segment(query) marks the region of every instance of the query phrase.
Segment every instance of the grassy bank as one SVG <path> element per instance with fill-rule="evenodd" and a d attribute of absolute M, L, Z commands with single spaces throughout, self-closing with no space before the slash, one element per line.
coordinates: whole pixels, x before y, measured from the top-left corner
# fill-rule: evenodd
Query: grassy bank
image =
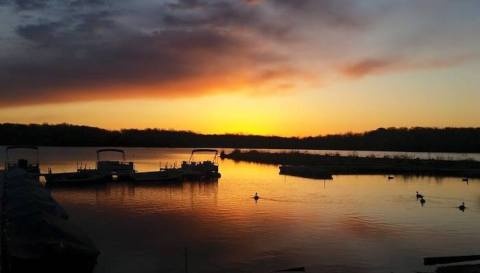
<path fill-rule="evenodd" d="M 480 161 L 464 160 L 456 161 L 452 160 L 430 159 L 419 159 L 403 157 L 377 157 L 371 156 L 367 157 L 331 155 L 323 155 L 295 152 L 274 153 L 252 150 L 247 151 L 235 150 L 228 154 L 222 154 L 222 158 L 231 159 L 237 161 L 243 161 L 267 164 L 317 167 L 331 174 L 391 174 L 445 176 L 480 178 Z"/>

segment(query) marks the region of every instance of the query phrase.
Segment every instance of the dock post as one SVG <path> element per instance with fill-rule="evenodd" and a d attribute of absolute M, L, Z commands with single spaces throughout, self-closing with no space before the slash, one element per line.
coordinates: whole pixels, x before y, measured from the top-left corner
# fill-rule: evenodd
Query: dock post
<path fill-rule="evenodd" d="M 188 273 L 188 249 L 186 246 L 184 250 L 185 262 L 184 260 L 185 264 L 185 273 Z"/>

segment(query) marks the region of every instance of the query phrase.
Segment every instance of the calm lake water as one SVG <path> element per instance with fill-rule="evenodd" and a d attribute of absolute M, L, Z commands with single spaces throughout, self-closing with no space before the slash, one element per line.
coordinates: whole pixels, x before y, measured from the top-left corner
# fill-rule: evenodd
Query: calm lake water
<path fill-rule="evenodd" d="M 189 272 L 268 272 L 293 267 L 305 266 L 308 272 L 353 272 L 357 273 L 435 271 L 422 265 L 424 256 L 461 255 L 480 254 L 480 180 L 472 180 L 467 184 L 458 178 L 398 177 L 390 181 L 384 176 L 335 176 L 333 181 L 314 180 L 279 175 L 277 166 L 241 163 L 226 160 L 219 162 L 222 178 L 215 182 L 157 186 L 140 186 L 127 183 L 115 183 L 94 188 L 55 189 L 51 192 L 70 214 L 71 220 L 88 233 L 101 251 L 95 272 L 184 272 L 184 249 L 188 248 Z M 78 161 L 93 168 L 95 160 L 95 148 L 57 148 L 49 147 L 40 149 L 42 170 L 46 171 L 50 167 L 55 172 L 75 170 Z M 190 149 L 163 149 L 127 148 L 127 157 L 135 162 L 139 171 L 156 170 L 167 162 L 178 164 L 189 157 Z M 427 202 L 423 208 L 416 200 L 415 194 L 417 190 L 425 195 Z M 468 208 L 464 213 L 456 208 L 464 200 Z M 256 203 L 251 197 L 257 191 L 262 198 Z"/>

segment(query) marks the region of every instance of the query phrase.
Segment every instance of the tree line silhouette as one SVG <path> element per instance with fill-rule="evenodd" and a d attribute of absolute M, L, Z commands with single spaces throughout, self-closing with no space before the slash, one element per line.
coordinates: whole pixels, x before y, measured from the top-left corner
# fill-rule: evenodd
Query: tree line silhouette
<path fill-rule="evenodd" d="M 0 127 L 0 145 L 7 145 L 26 144 L 44 146 L 115 146 L 138 147 L 212 147 L 235 148 L 264 148 L 297 149 L 351 150 L 441 152 L 480 152 L 480 128 L 427 128 L 423 127 L 401 128 L 381 128 L 361 133 L 351 133 L 306 137 L 290 137 L 268 136 L 233 134 L 201 134 L 189 131 L 180 131 L 157 129 L 132 129 L 110 130 L 87 126 L 82 126 L 67 124 L 22 124 L 2 123 Z"/>

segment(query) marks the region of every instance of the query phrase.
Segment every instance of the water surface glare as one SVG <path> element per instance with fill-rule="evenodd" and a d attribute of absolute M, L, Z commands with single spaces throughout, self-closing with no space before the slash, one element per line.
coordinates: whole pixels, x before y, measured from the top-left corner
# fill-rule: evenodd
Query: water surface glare
<path fill-rule="evenodd" d="M 100 187 L 57 189 L 52 190 L 54 196 L 68 211 L 73 221 L 84 229 L 95 242 L 101 252 L 95 272 L 184 272 L 184 248 L 188 248 L 189 272 L 268 272 L 292 267 L 305 266 L 308 272 L 353 272 L 358 273 L 435 271 L 422 265 L 424 256 L 462 255 L 479 254 L 480 206 L 480 180 L 472 180 L 467 184 L 458 178 L 398 177 L 390 181 L 384 176 L 335 176 L 333 181 L 312 180 L 279 175 L 276 166 L 220 161 L 221 179 L 217 182 L 194 182 L 177 185 L 153 186 L 142 186 L 125 183 L 115 183 Z M 50 167 L 55 171 L 74 170 L 78 161 L 87 162 L 92 168 L 95 157 L 94 148 L 41 148 L 42 170 Z M 189 157 L 189 149 L 127 149 L 127 156 L 136 161 L 140 170 L 156 170 L 160 162 L 179 162 Z M 423 208 L 415 197 L 417 190 L 425 195 L 427 202 Z M 468 209 L 463 213 L 456 208 L 463 200 Z M 256 202 L 251 198 L 256 191 L 262 198 Z"/>

